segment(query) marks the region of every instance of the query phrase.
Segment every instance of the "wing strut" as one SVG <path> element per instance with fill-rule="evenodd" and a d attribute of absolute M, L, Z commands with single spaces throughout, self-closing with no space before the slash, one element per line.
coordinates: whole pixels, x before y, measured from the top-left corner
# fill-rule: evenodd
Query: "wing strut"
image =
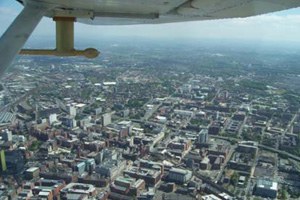
<path fill-rule="evenodd" d="M 23 49 L 20 52 L 20 54 L 25 55 L 44 55 L 65 56 L 84 56 L 88 58 L 94 58 L 98 56 L 99 55 L 99 51 L 93 48 L 88 48 L 84 50 L 78 50 L 74 49 L 74 23 L 76 19 L 73 17 L 54 17 L 53 19 L 56 23 L 56 49 Z"/>
<path fill-rule="evenodd" d="M 49 8 L 43 7 L 38 7 L 30 5 L 27 5 L 17 17 L 14 21 L 2 36 L 0 40 L 0 78 L 11 64 L 14 58 L 19 52 L 33 31 Z"/>

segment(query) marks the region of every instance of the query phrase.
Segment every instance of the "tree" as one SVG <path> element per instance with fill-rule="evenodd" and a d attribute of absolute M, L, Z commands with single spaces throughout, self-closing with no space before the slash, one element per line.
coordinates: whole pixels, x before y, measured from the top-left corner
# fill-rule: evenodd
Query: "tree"
<path fill-rule="evenodd" d="M 230 181 L 232 185 L 237 186 L 239 177 L 239 174 L 236 172 L 234 172 L 232 176 Z"/>
<path fill-rule="evenodd" d="M 38 150 L 41 145 L 41 142 L 39 141 L 33 141 L 31 145 L 31 147 L 30 145 L 28 149 L 31 151 L 35 151 Z"/>
<path fill-rule="evenodd" d="M 281 198 L 282 200 L 286 200 L 287 198 L 287 191 L 284 186 L 281 191 Z"/>

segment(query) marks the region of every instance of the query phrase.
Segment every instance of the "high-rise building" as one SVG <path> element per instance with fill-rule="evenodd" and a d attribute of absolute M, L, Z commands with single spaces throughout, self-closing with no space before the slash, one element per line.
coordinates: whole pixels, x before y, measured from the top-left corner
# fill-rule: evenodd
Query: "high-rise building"
<path fill-rule="evenodd" d="M 91 120 L 91 116 L 88 116 L 84 117 L 84 118 L 80 120 L 80 127 L 83 127 L 81 128 L 88 126 L 89 125 Z"/>
<path fill-rule="evenodd" d="M 1 135 L 3 140 L 7 142 L 7 141 L 11 141 L 12 139 L 12 132 L 10 130 L 6 129 L 4 130 L 2 130 Z"/>
<path fill-rule="evenodd" d="M 82 175 L 85 171 L 86 166 L 85 162 L 80 162 L 82 163 L 78 163 L 75 168 L 76 168 L 76 171 L 78 171 L 79 175 Z"/>
<path fill-rule="evenodd" d="M 102 113 L 102 107 L 97 108 L 95 110 L 95 114 L 98 115 Z"/>
<path fill-rule="evenodd" d="M 71 116 L 75 117 L 76 115 L 76 108 L 72 105 L 68 105 L 67 108 L 68 114 Z"/>
<path fill-rule="evenodd" d="M 125 117 L 126 117 L 130 114 L 130 110 L 128 109 L 124 109 L 126 110 L 123 110 L 122 116 Z"/>
<path fill-rule="evenodd" d="M 213 135 L 218 135 L 219 134 L 221 129 L 219 124 L 215 123 L 211 125 L 210 125 L 208 129 L 208 134 Z"/>
<path fill-rule="evenodd" d="M 208 130 L 206 129 L 202 129 L 199 134 L 198 137 L 198 142 L 201 144 L 207 143 L 208 141 Z"/>
<path fill-rule="evenodd" d="M 110 124 L 111 124 L 111 114 L 109 113 L 105 113 L 107 114 L 103 114 L 101 118 L 102 126 L 106 126 Z"/>
<path fill-rule="evenodd" d="M 2 151 L 0 152 L 1 160 L 1 171 L 6 173 L 7 174 L 13 174 L 15 175 L 21 172 L 24 168 L 24 158 L 22 152 L 19 150 L 15 150 L 11 151 Z"/>
<path fill-rule="evenodd" d="M 0 151 L 1 163 L 1 171 L 6 171 L 7 167 L 6 165 L 5 152 L 6 151 L 2 150 Z"/>
<path fill-rule="evenodd" d="M 49 117 L 49 121 L 50 125 L 51 125 L 56 122 L 57 122 L 57 115 L 55 112 L 54 114 L 50 114 Z"/>
<path fill-rule="evenodd" d="M 66 126 L 71 127 L 69 128 L 73 128 L 77 126 L 77 124 L 76 120 L 72 117 L 67 117 L 69 118 L 66 118 L 65 122 Z"/>

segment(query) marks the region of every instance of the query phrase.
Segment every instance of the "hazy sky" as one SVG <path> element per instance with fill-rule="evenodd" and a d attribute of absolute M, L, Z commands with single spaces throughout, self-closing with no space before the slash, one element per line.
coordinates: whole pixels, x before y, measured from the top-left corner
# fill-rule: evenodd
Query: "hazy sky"
<path fill-rule="evenodd" d="M 140 37 L 169 38 L 179 39 L 183 38 L 188 39 L 203 39 L 207 38 L 226 39 L 252 39 L 260 41 L 273 40 L 282 42 L 295 41 L 300 42 L 300 9 L 290 9 L 292 10 L 283 11 L 266 15 L 246 18 L 192 22 L 167 24 L 159 25 L 145 25 L 123 26 L 93 26 L 76 23 L 75 29 L 77 38 L 99 38 L 109 36 L 121 37 L 126 36 Z M 17 15 L 22 9 L 21 5 L 13 0 L 0 0 L 0 34 L 2 34 Z M 54 37 L 55 25 L 52 19 L 44 18 L 36 29 L 31 37 L 31 40 L 39 36 L 49 36 Z"/>

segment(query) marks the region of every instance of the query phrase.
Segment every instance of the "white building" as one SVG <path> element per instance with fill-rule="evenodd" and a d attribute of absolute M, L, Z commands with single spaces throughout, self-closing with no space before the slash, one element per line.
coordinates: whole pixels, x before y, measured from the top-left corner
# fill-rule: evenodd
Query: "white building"
<path fill-rule="evenodd" d="M 68 105 L 67 108 L 68 114 L 73 117 L 77 116 L 76 115 L 76 108 L 72 105 Z"/>
<path fill-rule="evenodd" d="M 95 114 L 98 115 L 102 113 L 102 107 L 97 108 L 95 110 Z"/>
<path fill-rule="evenodd" d="M 163 139 L 165 135 L 165 133 L 163 132 L 158 133 L 155 137 L 154 135 L 153 142 L 153 146 Z"/>
<path fill-rule="evenodd" d="M 195 114 L 191 111 L 185 110 L 181 110 L 175 109 L 174 112 L 175 114 L 180 115 L 186 116 L 189 117 L 193 117 L 194 115 Z"/>
<path fill-rule="evenodd" d="M 80 120 L 80 127 L 83 127 L 81 128 L 88 126 L 89 125 L 91 120 L 91 116 L 88 116 Z"/>
<path fill-rule="evenodd" d="M 54 114 L 50 114 L 49 117 L 49 121 L 50 125 L 51 125 L 56 122 L 57 122 L 57 115 L 55 112 Z"/>
<path fill-rule="evenodd" d="M 192 175 L 192 172 L 191 171 L 177 168 L 171 168 L 169 172 L 169 177 L 168 177 L 170 181 L 174 181 L 174 182 L 182 184 L 186 182 L 191 179 Z"/>
<path fill-rule="evenodd" d="M 156 118 L 159 124 L 160 123 L 165 124 L 167 122 L 167 118 L 163 116 L 156 116 Z"/>
<path fill-rule="evenodd" d="M 201 197 L 202 199 L 203 200 L 220 200 L 222 199 L 212 194 L 209 195 L 206 195 Z"/>
<path fill-rule="evenodd" d="M 107 114 L 103 114 L 101 118 L 102 126 L 106 126 L 110 124 L 111 124 L 111 114 L 109 113 L 105 113 Z"/>
<path fill-rule="evenodd" d="M 261 179 L 257 181 L 256 188 L 254 193 L 259 196 L 272 198 L 276 198 L 278 190 L 278 183 L 273 181 L 262 179 Z"/>
<path fill-rule="evenodd" d="M 4 130 L 2 130 L 1 135 L 3 140 L 6 141 L 11 141 L 12 139 L 12 132 L 10 130 L 6 129 Z"/>
<path fill-rule="evenodd" d="M 81 194 L 90 196 L 95 195 L 96 191 L 96 189 L 93 185 L 89 184 L 75 183 L 69 183 L 67 186 L 62 189 L 61 188 L 61 193 L 64 194 Z"/>
<path fill-rule="evenodd" d="M 113 86 L 117 84 L 117 82 L 103 82 L 103 85 L 106 86 Z"/>

